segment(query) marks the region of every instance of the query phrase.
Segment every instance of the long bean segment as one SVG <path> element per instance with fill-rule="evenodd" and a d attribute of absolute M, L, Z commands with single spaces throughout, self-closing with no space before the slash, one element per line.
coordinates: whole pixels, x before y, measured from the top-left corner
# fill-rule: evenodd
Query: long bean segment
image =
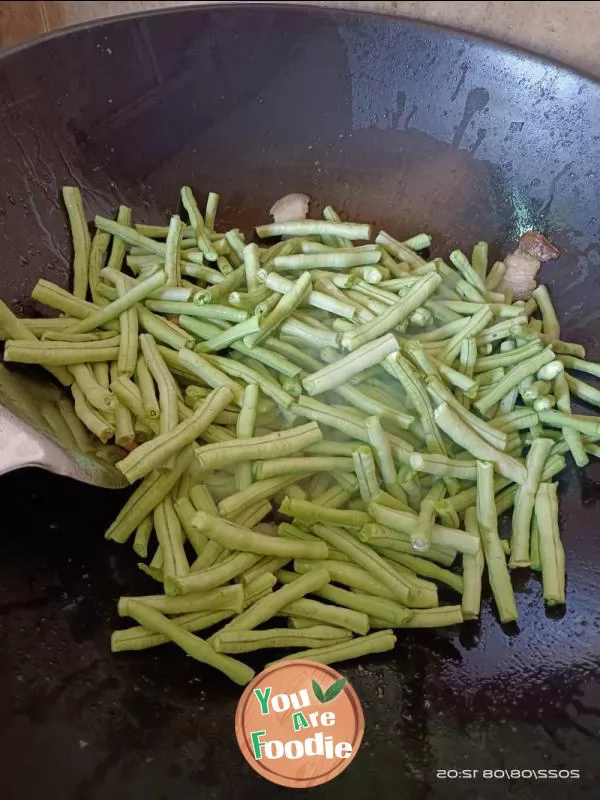
<path fill-rule="evenodd" d="M 517 620 L 518 616 L 505 555 L 498 536 L 496 511 L 495 506 L 493 484 L 493 468 L 491 463 L 479 461 L 478 466 L 477 497 L 477 518 L 485 560 L 488 566 L 488 574 L 501 621 L 505 623 Z"/>

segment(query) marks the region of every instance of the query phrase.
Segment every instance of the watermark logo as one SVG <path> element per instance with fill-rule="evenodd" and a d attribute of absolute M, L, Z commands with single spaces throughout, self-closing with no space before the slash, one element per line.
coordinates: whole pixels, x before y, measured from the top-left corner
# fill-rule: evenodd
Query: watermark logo
<path fill-rule="evenodd" d="M 342 772 L 356 755 L 364 734 L 364 717 L 357 695 L 346 679 L 330 667 L 312 661 L 290 660 L 275 664 L 258 675 L 246 688 L 240 700 L 236 715 L 236 735 L 241 751 L 248 762 L 260 775 L 277 784 L 294 788 L 307 788 L 328 782 Z"/>

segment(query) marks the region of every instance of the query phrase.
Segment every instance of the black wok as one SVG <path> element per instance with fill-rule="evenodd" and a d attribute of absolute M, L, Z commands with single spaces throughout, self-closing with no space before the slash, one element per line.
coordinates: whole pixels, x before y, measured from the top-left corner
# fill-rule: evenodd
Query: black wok
<path fill-rule="evenodd" d="M 40 275 L 68 284 L 68 238 L 58 192 L 63 182 L 82 185 L 89 213 L 112 213 L 120 200 L 132 203 L 136 219 L 157 220 L 174 208 L 180 183 L 222 193 L 226 223 L 263 221 L 272 200 L 294 189 L 335 205 L 345 217 L 372 220 L 401 236 L 427 229 L 440 251 L 488 238 L 496 255 L 507 251 L 525 228 L 541 228 L 565 252 L 558 265 L 544 268 L 568 337 L 586 344 L 597 359 L 600 245 L 598 235 L 600 86 L 590 79 L 532 56 L 459 33 L 397 19 L 316 9 L 247 6 L 189 9 L 123 18 L 63 33 L 0 56 L 0 212 L 1 294 L 19 312 L 30 314 L 29 290 Z M 137 572 L 131 550 L 103 542 L 102 532 L 124 495 L 95 490 L 31 472 L 1 479 L 3 522 L 0 540 L 0 796 L 5 800 L 170 800 L 279 797 L 287 792 L 254 776 L 236 747 L 232 722 L 240 690 L 167 647 L 156 653 L 110 655 L 109 630 L 118 623 L 114 600 L 122 592 L 150 588 Z M 343 667 L 362 700 L 366 718 L 365 742 L 350 768 L 332 783 L 310 791 L 316 798 L 491 798 L 598 797 L 600 724 L 600 609 L 599 466 L 561 478 L 562 528 L 568 557 L 568 603 L 564 615 L 545 614 L 539 579 L 525 572 L 515 577 L 521 619 L 517 632 L 502 630 L 487 600 L 480 623 L 446 631 L 402 634 L 396 652 Z M 580 779 L 505 778 L 500 770 L 580 770 Z M 480 770 L 475 779 L 435 777 L 438 770 Z M 482 778 L 483 770 L 498 770 L 495 778 Z"/>

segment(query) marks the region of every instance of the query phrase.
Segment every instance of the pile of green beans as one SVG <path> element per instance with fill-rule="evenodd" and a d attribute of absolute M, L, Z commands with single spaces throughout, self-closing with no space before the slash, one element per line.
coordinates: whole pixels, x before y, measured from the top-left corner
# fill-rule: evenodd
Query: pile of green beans
<path fill-rule="evenodd" d="M 174 214 L 165 225 L 141 224 L 124 205 L 113 220 L 98 216 L 91 236 L 79 189 L 66 186 L 64 196 L 73 242 L 73 292 L 40 279 L 32 298 L 60 316 L 20 320 L 0 302 L 0 324 L 6 362 L 42 365 L 71 393 L 75 408 L 63 399 L 47 417 L 86 452 L 100 451 L 112 442 L 122 448 L 116 466 L 136 488 L 106 533 L 107 540 L 132 544 L 141 569 L 160 592 L 119 600 L 118 613 L 138 623 L 112 635 L 113 651 L 148 649 L 169 641 L 243 685 L 255 674 L 236 655 L 259 649 L 289 648 L 292 657 L 331 662 L 387 651 L 395 645 L 394 629 L 455 625 L 480 615 L 485 569 L 501 623 L 519 619 L 510 570 L 528 568 L 540 572 L 547 604 L 565 604 L 565 559 L 559 531 L 556 475 L 565 467 L 568 452 L 580 468 L 600 454 L 600 420 L 571 404 L 571 396 L 599 408 L 600 391 L 580 376 L 600 377 L 600 366 L 586 361 L 583 346 L 563 341 L 547 288 L 540 285 L 526 303 L 496 291 L 504 270 L 502 261 L 488 266 L 488 244 L 477 242 L 470 257 L 457 249 L 446 260 L 422 256 L 432 239 L 423 233 L 401 242 L 382 230 L 373 239 L 370 225 L 343 221 L 331 206 L 319 218 L 258 226 L 250 242 L 241 231 L 216 228 L 220 196 L 210 192 L 203 211 L 189 186 L 180 191 L 185 220 Z M 498 516 L 512 513 L 511 538 L 499 536 Z M 451 597 L 440 606 L 439 586 Z M 272 523 L 275 510 L 290 521 Z"/>

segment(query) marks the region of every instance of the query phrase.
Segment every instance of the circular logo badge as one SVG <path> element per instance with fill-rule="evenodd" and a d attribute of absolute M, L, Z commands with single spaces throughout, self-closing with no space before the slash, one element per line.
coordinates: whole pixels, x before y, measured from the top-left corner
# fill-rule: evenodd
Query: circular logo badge
<path fill-rule="evenodd" d="M 358 697 L 345 678 L 329 666 L 306 660 L 281 661 L 262 672 L 246 687 L 237 708 L 235 724 L 237 741 L 244 756 L 253 769 L 274 783 L 293 788 L 307 788 L 328 782 L 342 772 L 356 755 L 364 734 L 364 717 Z"/>

